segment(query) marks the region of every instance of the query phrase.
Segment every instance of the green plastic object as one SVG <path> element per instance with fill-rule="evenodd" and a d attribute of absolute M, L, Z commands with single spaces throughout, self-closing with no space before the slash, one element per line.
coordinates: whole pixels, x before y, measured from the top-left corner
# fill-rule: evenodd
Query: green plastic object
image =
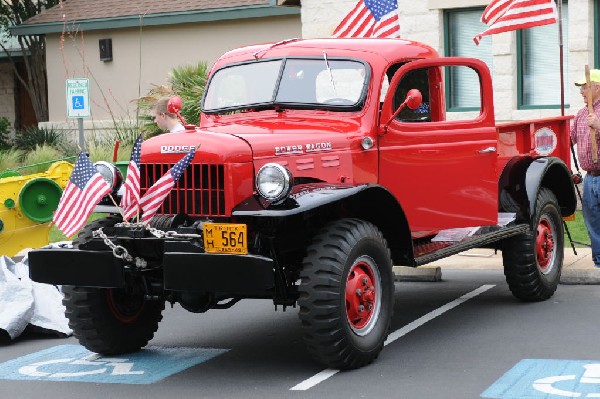
<path fill-rule="evenodd" d="M 118 161 L 113 164 L 120 170 L 124 180 L 126 177 L 127 171 L 130 161 Z"/>
<path fill-rule="evenodd" d="M 10 169 L 6 169 L 6 170 L 0 172 L 0 180 L 1 178 L 5 178 L 12 177 L 21 176 L 19 172 Z"/>
<path fill-rule="evenodd" d="M 11 209 L 15 207 L 15 202 L 12 198 L 8 198 L 4 201 L 4 205 L 7 209 Z"/>
<path fill-rule="evenodd" d="M 52 219 L 53 213 L 57 208 L 62 194 L 62 190 L 58 184 L 52 180 L 47 178 L 35 178 L 26 183 L 20 191 L 18 202 L 23 214 L 29 219 L 35 222 L 44 223 L 48 222 Z"/>

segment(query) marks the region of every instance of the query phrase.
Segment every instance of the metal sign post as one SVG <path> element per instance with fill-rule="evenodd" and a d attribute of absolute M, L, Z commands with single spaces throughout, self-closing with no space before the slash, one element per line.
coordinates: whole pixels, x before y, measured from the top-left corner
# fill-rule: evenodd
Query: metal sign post
<path fill-rule="evenodd" d="M 78 118 L 79 142 L 82 151 L 85 151 L 85 145 L 83 123 L 83 118 L 90 117 L 91 113 L 89 95 L 89 79 L 85 78 L 66 79 L 66 88 L 67 114 L 68 118 Z"/>

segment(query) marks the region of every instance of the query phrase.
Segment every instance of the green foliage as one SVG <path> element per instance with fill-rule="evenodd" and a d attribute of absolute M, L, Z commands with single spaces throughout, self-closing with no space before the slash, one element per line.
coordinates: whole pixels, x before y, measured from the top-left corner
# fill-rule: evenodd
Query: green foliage
<path fill-rule="evenodd" d="M 155 86 L 148 92 L 146 96 L 140 98 L 137 102 L 139 113 L 139 119 L 141 123 L 141 130 L 145 138 L 149 138 L 162 133 L 153 120 L 151 114 L 151 110 L 154 103 L 160 98 L 178 95 L 182 101 L 182 108 L 180 112 L 187 124 L 198 124 L 201 109 L 200 102 L 204 92 L 209 69 L 205 62 L 200 62 L 195 65 L 185 65 L 174 68 L 170 73 L 168 79 L 169 84 L 165 86 Z"/>
<path fill-rule="evenodd" d="M 45 172 L 54 161 L 63 157 L 63 154 L 53 147 L 47 144 L 37 146 L 31 151 L 27 152 L 24 157 L 22 162 L 26 167 L 22 169 L 22 174 L 31 174 Z"/>
<path fill-rule="evenodd" d="M 32 126 L 17 132 L 15 139 L 15 146 L 20 149 L 27 151 L 33 151 L 36 147 L 45 145 L 57 147 L 65 140 L 61 133 L 51 128 L 39 128 L 36 126 Z"/>
<path fill-rule="evenodd" d="M 15 170 L 21 165 L 21 160 L 23 156 L 23 151 L 16 149 L 9 149 L 5 150 L 0 150 L 0 173 L 8 169 Z"/>
<path fill-rule="evenodd" d="M 10 148 L 11 142 L 10 144 L 10 139 L 9 135 L 10 131 L 10 124 L 9 120 L 5 117 L 0 117 L 0 150 L 2 150 Z"/>
<path fill-rule="evenodd" d="M 582 246 L 579 243 L 590 244 L 590 239 L 586 228 L 583 221 L 582 211 L 576 211 L 575 216 L 575 220 L 571 221 L 566 221 L 567 226 L 569 230 L 572 240 L 576 242 L 576 247 Z M 565 242 L 565 246 L 571 246 L 567 235 L 565 230 L 565 236 L 564 240 Z"/>
<path fill-rule="evenodd" d="M 182 108 L 181 113 L 188 124 L 198 124 L 201 109 L 200 102 L 205 89 L 208 72 L 208 68 L 206 62 L 200 62 L 195 65 L 185 65 L 173 69 L 169 77 L 169 82 L 171 85 L 173 92 L 180 96 L 182 100 Z"/>

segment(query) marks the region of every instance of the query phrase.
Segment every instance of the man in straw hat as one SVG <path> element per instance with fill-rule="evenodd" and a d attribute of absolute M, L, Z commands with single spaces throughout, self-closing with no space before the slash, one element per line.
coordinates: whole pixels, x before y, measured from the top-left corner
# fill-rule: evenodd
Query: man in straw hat
<path fill-rule="evenodd" d="M 592 249 L 592 256 L 596 267 L 600 267 L 600 163 L 598 159 L 598 135 L 600 135 L 600 98 L 600 70 L 596 69 L 589 70 L 586 65 L 586 77 L 574 83 L 579 89 L 587 106 L 579 111 L 572 122 L 570 134 L 572 142 L 577 145 L 577 157 L 582 168 L 587 172 L 584 179 L 582 201 L 583 218 L 590 237 Z"/>

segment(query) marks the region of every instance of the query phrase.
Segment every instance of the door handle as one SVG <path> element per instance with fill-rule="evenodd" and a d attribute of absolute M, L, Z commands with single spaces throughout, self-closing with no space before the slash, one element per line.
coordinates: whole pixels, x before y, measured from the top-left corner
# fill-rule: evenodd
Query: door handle
<path fill-rule="evenodd" d="M 487 148 L 479 150 L 478 149 L 478 153 L 483 154 L 487 153 L 491 153 L 496 152 L 496 147 L 487 147 Z"/>

